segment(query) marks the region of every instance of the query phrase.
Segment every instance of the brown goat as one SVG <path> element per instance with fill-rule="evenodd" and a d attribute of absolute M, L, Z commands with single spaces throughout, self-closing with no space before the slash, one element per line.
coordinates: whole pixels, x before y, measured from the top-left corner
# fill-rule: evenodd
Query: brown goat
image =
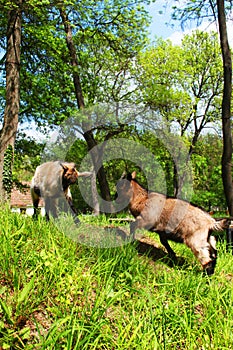
<path fill-rule="evenodd" d="M 120 179 L 117 184 L 118 199 L 115 201 L 119 203 L 125 201 L 129 202 L 129 207 L 132 214 L 136 219 L 130 226 L 130 234 L 134 239 L 136 229 L 146 229 L 158 233 L 161 241 L 171 257 L 174 258 L 175 254 L 168 242 L 167 239 L 177 242 L 183 242 L 190 248 L 201 264 L 204 270 L 210 275 L 214 273 L 217 258 L 216 241 L 215 237 L 211 235 L 212 230 L 221 231 L 229 226 L 231 219 L 224 219 L 217 221 L 207 213 L 201 209 L 183 200 L 179 199 L 166 197 L 165 195 L 155 192 L 150 192 L 143 188 L 136 180 L 136 171 Z"/>
<path fill-rule="evenodd" d="M 75 220 L 77 222 L 79 221 L 77 217 L 77 212 L 73 204 L 70 189 L 70 185 L 75 184 L 79 176 L 89 176 L 93 173 L 89 172 L 78 172 L 75 166 L 75 163 L 70 163 L 57 161 L 51 162 L 47 162 L 37 167 L 33 178 L 31 184 L 31 195 L 33 203 L 34 209 L 34 216 L 37 216 L 38 208 L 39 201 L 41 197 L 44 199 L 45 205 L 46 218 L 49 219 L 50 213 L 55 219 L 58 215 L 57 212 L 58 202 L 59 198 L 63 200 L 63 210 L 67 211 L 70 207 L 71 211 L 71 214 L 76 217 Z"/>

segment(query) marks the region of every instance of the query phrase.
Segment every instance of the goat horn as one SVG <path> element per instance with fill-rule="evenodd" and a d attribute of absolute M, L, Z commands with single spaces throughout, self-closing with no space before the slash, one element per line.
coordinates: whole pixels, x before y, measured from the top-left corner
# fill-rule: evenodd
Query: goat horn
<path fill-rule="evenodd" d="M 93 172 L 78 172 L 78 177 L 89 177 L 93 175 Z"/>
<path fill-rule="evenodd" d="M 122 179 L 127 175 L 126 171 L 124 171 L 121 176 L 120 179 Z"/>

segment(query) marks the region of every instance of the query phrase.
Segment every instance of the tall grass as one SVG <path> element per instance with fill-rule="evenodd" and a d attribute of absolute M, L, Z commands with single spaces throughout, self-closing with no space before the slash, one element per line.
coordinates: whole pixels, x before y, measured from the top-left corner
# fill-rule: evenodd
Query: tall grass
<path fill-rule="evenodd" d="M 11 213 L 5 209 L 0 209 L 0 349 L 53 349 L 79 350 L 94 349 L 98 350 L 169 349 L 233 349 L 233 256 L 226 251 L 224 239 L 218 244 L 219 256 L 216 272 L 212 278 L 203 275 L 198 264 L 189 249 L 183 245 L 173 244 L 178 256 L 184 257 L 185 264 L 171 266 L 167 258 L 157 259 L 148 252 L 140 253 L 136 242 L 113 248 L 96 248 L 75 242 L 59 231 L 57 227 L 40 218 L 37 222 L 28 217 Z M 94 221 L 92 228 L 89 221 L 88 230 L 99 230 Z"/>

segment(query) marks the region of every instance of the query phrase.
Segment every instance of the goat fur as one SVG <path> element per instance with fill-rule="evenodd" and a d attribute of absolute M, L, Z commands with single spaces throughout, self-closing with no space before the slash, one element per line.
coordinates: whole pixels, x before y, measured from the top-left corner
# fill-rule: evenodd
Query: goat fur
<path fill-rule="evenodd" d="M 37 216 L 38 210 L 38 205 L 41 197 L 44 199 L 46 216 L 47 220 L 51 214 L 55 219 L 58 215 L 57 211 L 58 205 L 58 200 L 63 198 L 63 210 L 67 211 L 70 207 L 72 216 L 77 216 L 77 212 L 73 204 L 70 189 L 70 185 L 74 184 L 77 180 L 79 176 L 90 176 L 92 172 L 78 172 L 76 168 L 75 163 L 62 162 L 58 161 L 53 161 L 44 163 L 37 167 L 34 175 L 32 179 L 30 188 L 31 194 L 34 210 L 34 216 Z M 76 217 L 76 222 L 79 221 Z"/>
<path fill-rule="evenodd" d="M 162 194 L 155 192 L 149 192 L 141 186 L 136 180 L 136 171 L 120 180 L 117 185 L 118 198 L 116 202 L 128 201 L 131 214 L 137 219 L 131 224 L 130 233 L 134 239 L 135 231 L 143 228 L 158 233 L 161 241 L 171 257 L 175 258 L 175 254 L 169 244 L 168 240 L 185 243 L 192 251 L 201 264 L 204 270 L 210 275 L 214 272 L 217 257 L 216 242 L 215 237 L 210 233 L 213 231 L 221 231 L 230 226 L 231 220 L 228 218 L 217 221 L 206 212 L 199 208 L 183 200 L 175 198 L 169 198 Z"/>

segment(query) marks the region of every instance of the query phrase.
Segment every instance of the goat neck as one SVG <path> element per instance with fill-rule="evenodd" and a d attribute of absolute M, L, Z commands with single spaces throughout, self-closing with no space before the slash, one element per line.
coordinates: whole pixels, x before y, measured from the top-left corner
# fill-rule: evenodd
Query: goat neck
<path fill-rule="evenodd" d="M 133 180 L 131 182 L 132 196 L 130 200 L 129 207 L 131 212 L 134 217 L 136 217 L 141 213 L 145 206 L 148 198 L 148 191 L 138 184 L 137 181 Z"/>

